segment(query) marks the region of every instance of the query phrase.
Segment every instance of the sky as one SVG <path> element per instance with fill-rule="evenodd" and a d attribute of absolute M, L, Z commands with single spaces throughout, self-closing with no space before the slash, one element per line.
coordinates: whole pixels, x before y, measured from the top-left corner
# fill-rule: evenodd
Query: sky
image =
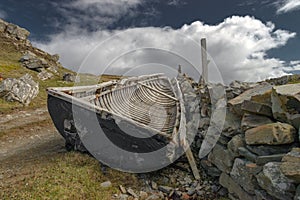
<path fill-rule="evenodd" d="M 300 72 L 300 20 L 300 0 L 244 0 L 219 1 L 215 0 L 166 0 L 162 1 L 156 0 L 14 0 L 0 0 L 0 18 L 28 29 L 31 33 L 30 39 L 34 45 L 52 54 L 60 54 L 60 62 L 66 67 L 75 71 L 97 74 L 105 73 L 126 75 L 161 72 L 167 72 L 174 75 L 178 65 L 182 65 L 182 70 L 197 79 L 201 70 L 201 56 L 200 38 L 206 38 L 209 63 L 209 76 L 211 80 L 221 79 L 226 83 L 236 80 L 247 81 L 255 81 Z"/>

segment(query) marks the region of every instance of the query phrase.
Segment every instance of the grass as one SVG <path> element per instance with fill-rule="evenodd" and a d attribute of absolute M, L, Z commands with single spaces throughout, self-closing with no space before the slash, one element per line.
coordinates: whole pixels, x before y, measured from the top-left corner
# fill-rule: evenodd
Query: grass
<path fill-rule="evenodd" d="M 39 80 L 37 77 L 38 72 L 33 71 L 23 67 L 19 61 L 23 54 L 22 53 L 28 48 L 20 45 L 17 46 L 12 43 L 14 42 L 0 34 L 0 73 L 3 78 L 19 78 L 27 73 L 31 75 L 36 82 L 39 82 L 39 93 L 37 97 L 32 101 L 28 107 L 24 107 L 21 103 L 15 102 L 8 102 L 0 98 L 0 113 L 5 114 L 10 112 L 13 110 L 20 110 L 33 109 L 46 106 L 46 101 L 47 97 L 46 88 L 51 87 L 64 87 L 73 86 L 75 83 L 66 82 L 62 81 L 62 77 L 64 73 L 73 73 L 69 70 L 58 66 L 58 74 L 54 74 L 53 78 L 43 81 Z M 100 77 L 88 74 L 81 74 L 77 76 L 80 78 L 80 83 L 76 83 L 76 85 L 87 85 L 94 84 L 120 78 L 119 76 L 109 75 L 104 75 Z M 44 58 L 49 60 L 49 55 L 42 55 Z M 33 48 L 29 48 L 30 49 L 38 54 Z"/>
<path fill-rule="evenodd" d="M 0 190 L 0 199 L 78 199 L 111 199 L 113 194 L 120 193 L 119 189 L 119 185 L 135 188 L 139 187 L 141 183 L 140 183 L 135 175 L 121 172 L 109 169 L 105 175 L 101 172 L 99 164 L 95 159 L 87 155 L 73 152 L 69 152 L 61 154 L 49 159 L 46 163 L 41 163 L 28 171 L 22 179 L 12 185 L 5 187 Z M 102 188 L 100 184 L 108 180 L 112 182 L 112 186 L 108 188 Z"/>

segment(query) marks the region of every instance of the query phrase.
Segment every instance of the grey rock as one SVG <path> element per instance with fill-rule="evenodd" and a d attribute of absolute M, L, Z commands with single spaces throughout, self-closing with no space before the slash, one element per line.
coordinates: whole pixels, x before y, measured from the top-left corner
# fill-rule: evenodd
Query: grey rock
<path fill-rule="evenodd" d="M 298 185 L 296 189 L 296 193 L 294 197 L 294 200 L 300 200 L 300 185 Z"/>
<path fill-rule="evenodd" d="M 273 123 L 273 121 L 269 118 L 265 116 L 252 114 L 248 113 L 245 113 L 243 116 L 241 123 L 241 127 L 243 131 L 245 131 L 249 129 L 257 127 L 262 125 L 267 124 Z"/>
<path fill-rule="evenodd" d="M 266 192 L 267 191 L 262 190 L 255 190 L 256 200 L 272 200 L 275 199 Z"/>
<path fill-rule="evenodd" d="M 39 84 L 34 81 L 33 80 L 31 75 L 27 74 L 25 74 L 25 75 L 18 79 L 12 78 L 8 78 L 1 82 L 0 89 L 0 97 L 2 97 L 8 101 L 17 101 L 25 105 L 29 105 L 30 102 L 38 95 L 39 91 Z"/>
<path fill-rule="evenodd" d="M 239 155 L 240 155 L 246 158 L 247 159 L 252 162 L 256 162 L 257 158 L 257 155 L 254 154 L 244 147 L 239 147 L 238 149 Z"/>
<path fill-rule="evenodd" d="M 44 81 L 48 79 L 51 79 L 53 76 L 53 74 L 49 72 L 44 69 L 42 69 L 41 72 L 39 72 L 37 76 L 40 80 Z"/>
<path fill-rule="evenodd" d="M 223 132 L 219 138 L 218 143 L 219 143 L 225 146 L 227 145 L 231 138 L 225 136 L 224 137 Z"/>
<path fill-rule="evenodd" d="M 245 147 L 245 143 L 244 138 L 242 134 L 240 134 L 235 136 L 228 142 L 227 147 L 233 154 L 235 157 L 239 156 L 239 152 L 238 148 L 243 147 Z"/>
<path fill-rule="evenodd" d="M 153 190 L 157 190 L 158 188 L 158 186 L 156 182 L 152 181 L 151 182 L 151 186 Z"/>
<path fill-rule="evenodd" d="M 236 114 L 229 109 L 226 110 L 226 115 L 225 122 L 223 128 L 222 134 L 228 137 L 232 137 L 238 133 L 240 128 L 241 122 L 241 117 Z M 221 115 L 220 117 L 222 117 Z"/>
<path fill-rule="evenodd" d="M 63 81 L 72 82 L 74 82 L 76 77 L 72 74 L 68 73 L 65 73 L 63 76 Z"/>
<path fill-rule="evenodd" d="M 285 154 L 275 154 L 275 155 L 259 156 L 257 157 L 256 162 L 259 165 L 263 165 L 269 162 L 280 162 L 282 158 Z"/>
<path fill-rule="evenodd" d="M 158 190 L 164 193 L 168 194 L 175 189 L 171 188 L 173 187 L 165 186 L 160 186 L 159 185 Z"/>
<path fill-rule="evenodd" d="M 290 179 L 289 179 L 283 175 L 280 169 L 280 163 L 273 162 L 269 162 L 271 163 L 267 163 L 263 168 L 263 171 L 256 176 L 258 182 L 260 186 L 261 187 L 268 192 L 268 194 L 281 200 L 288 200 L 293 198 L 295 190 L 295 186 Z"/>
<path fill-rule="evenodd" d="M 242 189 L 240 185 L 235 182 L 230 176 L 225 173 L 222 173 L 220 177 L 219 182 L 223 187 L 227 188 L 229 193 L 232 194 L 233 194 L 238 197 L 238 199 L 248 200 L 252 200 L 253 198 L 253 196 L 248 194 L 247 192 Z"/>
<path fill-rule="evenodd" d="M 256 175 L 252 173 L 253 171 L 252 167 L 249 166 L 255 166 L 255 164 L 242 159 L 236 158 L 231 172 L 230 171 L 230 175 L 234 181 L 240 185 L 246 191 L 251 194 L 255 194 L 255 189 L 257 189 L 257 182 L 255 176 Z"/>
<path fill-rule="evenodd" d="M 261 115 L 271 117 L 273 116 L 272 109 L 270 106 L 265 104 L 249 100 L 246 100 L 242 103 L 241 108 L 244 112 L 245 111 L 252 113 Z"/>
<path fill-rule="evenodd" d="M 148 197 L 148 196 L 147 192 L 141 191 L 140 191 L 139 195 L 139 199 L 144 200 Z"/>
<path fill-rule="evenodd" d="M 121 192 L 124 194 L 127 193 L 126 188 L 124 188 L 121 184 L 119 187 Z"/>
<path fill-rule="evenodd" d="M 196 189 L 194 188 L 189 188 L 187 192 L 188 195 L 191 196 L 196 193 Z"/>
<path fill-rule="evenodd" d="M 293 148 L 292 151 L 285 155 L 284 154 L 280 168 L 282 172 L 284 175 L 292 180 L 297 183 L 300 183 L 300 148 Z"/>
<path fill-rule="evenodd" d="M 119 200 L 127 200 L 129 196 L 126 194 L 122 194 L 119 196 Z"/>
<path fill-rule="evenodd" d="M 111 187 L 112 183 L 109 181 L 107 181 L 100 184 L 100 186 L 104 188 Z"/>
<path fill-rule="evenodd" d="M 59 56 L 58 54 L 54 54 L 53 56 L 52 54 L 52 59 L 56 62 L 58 62 L 60 57 Z"/>
<path fill-rule="evenodd" d="M 300 84 L 287 84 L 289 85 L 276 86 L 273 88 L 271 97 L 272 103 L 272 110 L 274 118 L 278 120 L 278 121 L 290 123 L 292 115 L 297 114 L 299 114 L 300 108 L 299 96 L 300 88 Z"/>
<path fill-rule="evenodd" d="M 162 198 L 160 196 L 156 194 L 154 194 L 150 195 L 147 199 L 146 197 L 146 200 L 159 200 Z"/>
<path fill-rule="evenodd" d="M 209 161 L 205 159 L 202 159 L 200 162 L 202 167 L 204 168 L 206 173 L 210 176 L 214 177 L 218 177 L 220 176 L 222 172 Z"/>
<path fill-rule="evenodd" d="M 138 195 L 132 190 L 134 189 L 128 188 L 127 191 L 127 193 L 134 197 L 134 198 L 138 198 Z"/>
<path fill-rule="evenodd" d="M 271 145 L 246 145 L 246 148 L 252 152 L 260 156 L 264 156 L 276 154 L 282 154 L 287 153 L 292 150 L 292 148 L 296 146 L 295 144 L 291 144 L 287 145 L 275 145 L 277 146 Z"/>
<path fill-rule="evenodd" d="M 218 144 L 213 148 L 213 151 L 209 154 L 208 159 L 210 161 L 216 166 L 219 167 L 217 168 L 223 172 L 227 172 L 228 174 L 231 170 L 231 167 L 233 163 L 234 156 L 233 155 L 229 150 L 222 146 Z"/>
<path fill-rule="evenodd" d="M 228 103 L 231 108 L 235 111 L 235 113 L 242 116 L 244 112 L 243 111 L 241 108 L 241 106 L 245 100 L 251 100 L 252 97 L 256 97 L 263 96 L 267 93 L 272 89 L 272 86 L 270 84 L 266 83 L 263 84 L 259 85 L 258 85 L 253 88 L 246 91 L 237 97 L 233 99 L 231 99 Z M 258 97 L 257 99 L 259 99 Z"/>
<path fill-rule="evenodd" d="M 25 29 L 13 24 L 8 23 L 6 27 L 6 32 L 11 36 L 16 38 L 17 39 L 22 40 L 26 40 L 28 37 L 30 33 L 30 32 Z"/>

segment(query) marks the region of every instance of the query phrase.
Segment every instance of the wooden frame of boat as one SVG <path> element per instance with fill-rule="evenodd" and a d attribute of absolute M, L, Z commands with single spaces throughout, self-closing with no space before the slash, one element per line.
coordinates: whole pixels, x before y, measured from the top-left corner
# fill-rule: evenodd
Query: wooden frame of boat
<path fill-rule="evenodd" d="M 106 120 L 113 116 L 114 120 L 125 122 L 139 128 L 139 134 L 150 135 L 156 135 L 148 140 L 139 140 L 133 137 L 125 141 L 125 150 L 141 152 L 158 149 L 171 141 L 178 145 L 185 147 L 185 128 L 186 124 L 185 117 L 185 111 L 182 94 L 178 83 L 176 79 L 172 83 L 167 77 L 162 74 L 155 74 L 136 77 L 125 78 L 118 81 L 115 80 L 95 85 L 87 86 L 66 87 L 52 88 L 47 88 L 48 98 L 48 109 L 55 126 L 61 135 L 67 140 L 71 132 L 66 131 L 65 124 L 65 120 L 73 120 L 72 106 L 77 106 L 89 112 L 96 113 L 99 118 L 99 122 L 102 127 Z M 190 149 L 187 147 L 187 155 L 195 175 L 194 169 L 196 165 Z M 117 128 L 114 124 L 110 124 L 108 128 L 112 133 L 117 132 L 124 136 L 123 131 Z M 114 141 L 118 144 L 118 138 Z M 133 150 L 130 146 L 135 146 Z"/>

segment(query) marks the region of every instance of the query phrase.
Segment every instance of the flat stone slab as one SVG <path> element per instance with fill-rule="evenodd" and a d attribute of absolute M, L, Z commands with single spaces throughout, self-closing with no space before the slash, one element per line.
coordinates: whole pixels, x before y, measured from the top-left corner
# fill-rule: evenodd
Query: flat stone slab
<path fill-rule="evenodd" d="M 245 132 L 245 139 L 247 144 L 250 145 L 264 144 L 269 145 L 274 145 L 289 144 L 294 142 L 295 140 L 296 131 L 294 127 L 288 124 L 277 122 L 278 123 L 273 123 L 260 126 L 256 127 L 257 128 L 250 129 Z"/>

